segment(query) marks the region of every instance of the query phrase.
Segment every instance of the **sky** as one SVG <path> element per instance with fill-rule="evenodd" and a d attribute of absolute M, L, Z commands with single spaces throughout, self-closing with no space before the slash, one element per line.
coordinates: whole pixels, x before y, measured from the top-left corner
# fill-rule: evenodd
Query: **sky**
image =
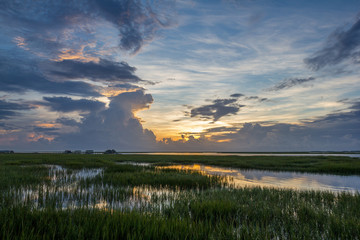
<path fill-rule="evenodd" d="M 213 0 L 66 0 L 0 0 L 0 148 L 18 151 L 60 151 L 65 149 L 135 151 L 221 151 L 225 152 L 268 151 L 351 151 L 360 149 L 360 5 L 358 0 Z"/>

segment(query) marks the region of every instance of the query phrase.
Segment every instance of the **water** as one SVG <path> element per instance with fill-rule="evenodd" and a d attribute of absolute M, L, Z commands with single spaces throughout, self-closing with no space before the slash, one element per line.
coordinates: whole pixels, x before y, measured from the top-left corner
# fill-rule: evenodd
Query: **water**
<path fill-rule="evenodd" d="M 197 164 L 191 165 L 174 165 L 160 168 L 167 168 L 183 170 L 191 170 L 200 172 L 207 175 L 217 175 L 231 177 L 232 181 L 231 182 L 235 188 L 246 187 L 266 187 L 279 188 L 303 190 L 315 190 L 337 192 L 349 192 L 353 193 L 360 192 L 360 176 L 346 176 L 323 174 L 300 173 L 292 172 L 281 172 L 257 170 L 246 170 L 230 168 L 217 167 Z"/>
<path fill-rule="evenodd" d="M 133 187 L 129 186 L 119 187 L 115 187 L 103 184 L 100 178 L 97 183 L 89 181 L 97 177 L 102 178 L 104 172 L 102 168 L 92 169 L 71 170 L 60 166 L 54 165 L 45 165 L 49 168 L 48 178 L 49 182 L 35 186 L 16 188 L 10 190 L 8 197 L 13 200 L 13 204 L 29 204 L 34 208 L 41 209 L 47 206 L 53 206 L 64 209 L 87 208 L 96 208 L 107 210 L 119 209 L 124 211 L 128 210 L 139 209 L 142 211 L 154 212 L 173 205 L 175 201 L 182 198 L 186 195 L 194 194 L 194 191 L 186 191 L 178 189 L 162 188 L 158 188 L 145 185 Z M 228 182 L 230 187 L 236 188 L 249 187 L 267 187 L 285 189 L 310 190 L 328 191 L 336 193 L 343 192 L 356 193 L 360 192 L 360 176 L 343 176 L 323 174 L 298 173 L 292 172 L 280 172 L 256 170 L 245 170 L 230 168 L 217 167 L 205 165 L 194 164 L 192 165 L 176 165 L 156 167 L 160 169 L 172 169 L 196 171 L 206 175 L 216 175 L 223 176 Z M 149 166 L 149 163 L 138 163 L 126 162 L 126 164 L 133 164 L 139 166 Z"/>
<path fill-rule="evenodd" d="M 360 158 L 360 154 L 346 153 L 342 154 L 336 153 L 229 153 L 207 152 L 156 152 L 141 153 L 136 152 L 132 153 L 120 153 L 123 154 L 146 155 L 188 155 L 209 156 L 338 156 L 347 157 Z"/>
<path fill-rule="evenodd" d="M 30 205 L 36 209 L 41 209 L 47 206 L 52 206 L 63 209 L 90 208 L 96 208 L 106 210 L 111 210 L 116 209 L 125 211 L 127 210 L 140 209 L 143 211 L 159 211 L 165 206 L 170 206 L 178 197 L 180 190 L 165 188 L 160 189 L 149 186 L 142 186 L 130 187 L 132 186 L 117 187 L 101 184 L 88 183 L 86 182 L 97 177 L 102 177 L 104 172 L 102 168 L 90 169 L 72 170 L 56 165 L 44 165 L 49 169 L 48 178 L 49 182 L 35 186 L 29 186 L 17 188 L 12 188 L 8 193 L 14 204 L 23 204 Z M 138 166 L 149 166 L 149 163 L 132 163 Z M 125 164 L 131 164 L 131 162 L 126 162 Z"/>
<path fill-rule="evenodd" d="M 121 165 L 128 165 L 141 166 L 146 167 L 151 166 L 151 163 L 141 162 L 136 162 L 126 161 L 124 162 L 116 162 L 116 164 Z"/>

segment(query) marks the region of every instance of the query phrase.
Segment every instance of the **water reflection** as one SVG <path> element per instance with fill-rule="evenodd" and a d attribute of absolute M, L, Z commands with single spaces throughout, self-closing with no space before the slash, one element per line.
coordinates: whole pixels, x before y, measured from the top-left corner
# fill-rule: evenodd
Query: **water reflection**
<path fill-rule="evenodd" d="M 130 186 L 115 187 L 107 184 L 103 184 L 102 179 L 104 172 L 102 168 L 92 169 L 71 170 L 55 165 L 46 165 L 49 169 L 47 180 L 43 184 L 13 188 L 2 194 L 7 199 L 11 199 L 13 205 L 20 204 L 29 205 L 35 209 L 42 209 L 48 207 L 54 207 L 60 209 L 91 208 L 95 208 L 110 211 L 114 209 L 125 211 L 136 209 L 146 212 L 161 212 L 164 208 L 173 206 L 176 201 L 199 191 L 198 189 L 184 191 L 179 188 L 153 187 L 146 185 L 132 187 Z M 279 172 L 255 170 L 246 170 L 208 166 L 206 165 L 192 164 L 194 165 L 175 165 L 156 168 L 196 171 L 206 175 L 219 175 L 229 182 L 231 187 L 239 188 L 244 187 L 264 187 L 287 188 L 303 190 L 320 190 L 325 191 L 340 192 L 344 191 L 352 193 L 360 192 L 360 176 L 342 176 L 287 172 Z"/>
<path fill-rule="evenodd" d="M 192 165 L 176 165 L 161 167 L 161 168 L 198 171 L 204 174 L 226 176 L 231 177 L 231 182 L 236 188 L 245 187 L 267 187 L 282 188 L 304 190 L 316 190 L 338 192 L 344 191 L 353 193 L 360 192 L 360 176 L 343 176 L 323 174 L 298 173 L 294 172 L 281 172 L 257 170 L 245 170 L 210 166 L 204 165 L 194 164 Z"/>
<path fill-rule="evenodd" d="M 125 152 L 127 153 L 122 153 L 120 154 L 143 155 L 187 155 L 208 156 L 340 156 L 347 157 L 360 158 L 360 154 L 358 153 L 305 153 L 232 153 L 210 152 L 151 152 L 145 153 L 133 152 L 135 153 Z"/>
<path fill-rule="evenodd" d="M 141 162 L 137 162 L 125 161 L 123 162 L 116 162 L 116 164 L 121 165 L 128 165 L 141 166 L 146 167 L 151 166 L 151 163 Z"/>
<path fill-rule="evenodd" d="M 92 169 L 71 170 L 57 165 L 46 165 L 49 170 L 47 178 L 50 181 L 34 186 L 25 186 L 18 188 L 11 188 L 9 192 L 5 193 L 7 198 L 12 199 L 14 204 L 29 205 L 36 209 L 41 209 L 50 206 L 62 209 L 93 208 L 112 211 L 114 209 L 126 211 L 136 209 L 144 211 L 160 211 L 163 207 L 171 205 L 178 197 L 180 193 L 180 189 L 158 188 L 145 185 L 133 187 L 132 186 L 114 187 L 106 184 L 87 181 L 97 177 L 102 177 L 104 172 L 102 168 Z M 147 166 L 147 164 L 142 165 Z"/>

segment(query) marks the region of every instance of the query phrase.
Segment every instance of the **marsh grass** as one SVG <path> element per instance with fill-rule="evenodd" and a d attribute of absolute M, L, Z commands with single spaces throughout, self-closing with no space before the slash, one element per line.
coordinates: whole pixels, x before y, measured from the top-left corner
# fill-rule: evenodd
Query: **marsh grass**
<path fill-rule="evenodd" d="M 125 155 L 117 154 L 113 155 L 79 154 L 0 154 L 0 165 L 32 165 L 49 164 L 60 165 L 72 169 L 109 167 L 116 165 L 116 162 L 143 162 L 152 163 L 156 165 L 183 164 L 192 164 L 196 163 L 200 164 L 236 168 L 281 171 L 288 171 L 337 174 L 346 175 L 360 175 L 360 159 L 356 158 L 337 156 L 212 156 L 190 155 Z"/>
<path fill-rule="evenodd" d="M 203 189 L 211 187 L 222 187 L 228 184 L 224 177 L 218 176 L 210 176 L 194 171 L 177 170 L 167 169 L 155 169 L 155 167 L 142 167 L 130 165 L 116 165 L 118 166 L 106 169 L 102 181 L 102 183 L 114 186 L 134 186 L 147 185 L 159 187 L 165 187 L 185 189 L 194 188 L 198 188 Z M 99 179 L 95 180 L 99 182 Z"/>
<path fill-rule="evenodd" d="M 318 159 L 296 158 L 288 160 L 282 159 L 278 162 L 270 158 L 254 159 L 254 164 L 243 158 L 222 158 L 183 156 L 170 156 L 168 163 L 164 156 L 150 156 L 146 156 L 108 155 L 79 155 L 15 154 L 0 157 L 0 239 L 7 239 L 360 239 L 360 194 L 284 190 L 265 188 L 246 188 L 234 189 L 224 183 L 224 179 L 216 176 L 210 177 L 197 172 L 171 169 L 160 169 L 153 166 L 180 163 L 197 163 L 231 167 L 245 166 L 250 168 L 256 163 L 258 168 L 272 167 L 278 170 L 286 168 L 304 169 L 313 165 L 315 170 L 325 163 L 334 164 L 328 168 L 332 171 L 349 173 L 349 165 L 354 164 L 355 173 L 358 165 L 351 159 L 346 158 L 343 163 L 330 158 Z M 120 164 L 116 162 L 153 162 L 151 166 Z"/>
<path fill-rule="evenodd" d="M 299 192 L 287 190 L 263 189 L 258 188 L 248 189 L 244 188 L 233 190 L 210 190 L 195 192 L 182 192 L 178 198 L 170 205 L 159 211 L 148 212 L 143 209 L 127 210 L 111 210 L 91 208 L 59 209 L 49 206 L 41 210 L 34 211 L 29 206 L 14 206 L 0 209 L 0 226 L 3 239 L 37 239 L 41 238 L 72 239 L 183 239 L 360 239 L 360 214 L 358 209 L 360 202 L 360 197 L 347 194 L 334 195 L 330 193 L 310 192 Z"/>

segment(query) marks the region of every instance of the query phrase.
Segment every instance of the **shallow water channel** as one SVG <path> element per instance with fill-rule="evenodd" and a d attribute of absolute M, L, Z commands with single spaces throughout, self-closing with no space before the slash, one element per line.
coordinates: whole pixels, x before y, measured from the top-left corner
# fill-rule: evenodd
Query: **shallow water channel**
<path fill-rule="evenodd" d="M 163 167 L 161 168 L 198 171 L 207 175 L 217 175 L 230 177 L 232 185 L 236 188 L 245 187 L 262 187 L 281 188 L 303 190 L 315 190 L 337 192 L 349 192 L 353 193 L 360 192 L 360 176 L 347 176 L 323 174 L 300 173 L 294 172 L 283 172 L 273 171 L 255 170 L 251 169 L 247 170 L 242 169 L 228 168 L 194 164 L 192 165 L 174 165 Z"/>
<path fill-rule="evenodd" d="M 185 198 L 197 193 L 198 190 L 189 191 L 191 190 L 181 191 L 178 189 L 162 187 L 158 188 L 145 185 L 133 187 L 131 186 L 115 187 L 101 183 L 104 172 L 102 168 L 92 169 L 71 170 L 55 165 L 46 165 L 49 171 L 46 183 L 35 186 L 29 186 L 11 189 L 6 195 L 7 199 L 11 199 L 14 204 L 21 204 L 30 205 L 34 208 L 39 209 L 50 207 L 66 209 L 83 208 L 96 208 L 108 210 L 117 209 L 125 210 L 140 209 L 143 211 L 161 211 L 165 207 L 171 207 L 177 199 Z M 254 170 L 245 170 L 210 166 L 204 165 L 194 164 L 192 165 L 176 165 L 157 167 L 159 169 L 174 169 L 200 172 L 205 175 L 215 175 L 222 176 L 229 182 L 228 187 L 232 188 L 253 187 L 262 187 L 281 188 L 303 190 L 315 190 L 337 192 L 349 192 L 354 194 L 360 191 L 360 176 L 342 176 L 334 175 L 268 171 Z M 149 165 L 148 163 L 137 163 L 127 162 L 124 164 L 131 164 L 145 167 Z M 99 181 L 92 182 L 92 180 L 99 177 Z"/>

